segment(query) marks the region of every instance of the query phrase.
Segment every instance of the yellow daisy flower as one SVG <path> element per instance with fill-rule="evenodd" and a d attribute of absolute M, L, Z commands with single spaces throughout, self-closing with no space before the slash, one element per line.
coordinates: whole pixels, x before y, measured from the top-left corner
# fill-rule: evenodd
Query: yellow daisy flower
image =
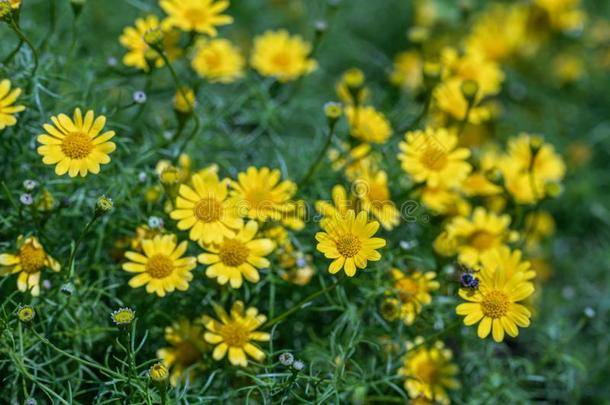
<path fill-rule="evenodd" d="M 441 52 L 441 62 L 446 71 L 445 74 L 448 78 L 458 79 L 462 82 L 468 80 L 476 82 L 478 86 L 478 93 L 479 99 L 499 93 L 504 76 L 499 64 L 491 60 L 484 58 L 482 54 L 474 53 L 459 55 L 455 48 L 447 47 Z"/>
<path fill-rule="evenodd" d="M 46 268 L 56 272 L 60 271 L 60 264 L 44 250 L 37 238 L 19 236 L 17 240 L 17 252 L 13 254 L 6 253 L 0 254 L 0 275 L 4 276 L 19 273 L 17 284 L 19 291 L 24 292 L 30 290 L 32 296 L 38 296 L 40 292 L 40 279 L 41 271 Z"/>
<path fill-rule="evenodd" d="M 16 88 L 11 91 L 11 83 L 8 79 L 0 80 L 0 130 L 10 126 L 14 126 L 17 122 L 15 115 L 17 113 L 25 110 L 25 106 L 21 105 L 13 105 L 21 93 L 21 88 Z"/>
<path fill-rule="evenodd" d="M 399 224 L 400 218 L 400 213 L 391 199 L 388 184 L 387 174 L 382 170 L 374 171 L 370 168 L 366 168 L 355 181 L 352 188 L 360 202 L 363 210 L 369 213 L 380 222 L 381 226 L 386 230 L 390 230 Z"/>
<path fill-rule="evenodd" d="M 137 288 L 146 285 L 146 291 L 150 294 L 155 293 L 161 298 L 177 289 L 181 291 L 187 290 L 193 277 L 191 272 L 196 266 L 196 261 L 194 257 L 182 257 L 187 250 L 188 242 L 184 241 L 177 245 L 175 235 L 159 235 L 152 239 L 141 241 L 143 254 L 130 251 L 126 252 L 125 256 L 129 261 L 121 265 L 124 271 L 138 274 L 129 281 L 130 287 Z"/>
<path fill-rule="evenodd" d="M 243 76 L 245 61 L 240 50 L 227 39 L 215 39 L 211 40 L 202 40 L 197 43 L 191 65 L 194 70 L 203 78 L 207 79 L 211 82 L 230 83 L 235 81 Z"/>
<path fill-rule="evenodd" d="M 450 350 L 446 348 L 442 342 L 436 341 L 432 347 L 427 348 L 423 337 L 419 336 L 412 342 L 407 342 L 407 352 L 403 358 L 403 365 L 398 371 L 399 375 L 405 376 L 405 381 L 404 386 L 408 393 L 410 398 L 414 398 L 423 397 L 428 400 L 443 404 L 449 404 L 450 400 L 447 393 L 447 389 L 456 389 L 461 386 L 455 377 L 458 372 L 458 367 L 452 363 L 453 354 Z"/>
<path fill-rule="evenodd" d="M 37 140 L 42 146 L 38 147 L 37 151 L 43 158 L 43 163 L 50 165 L 56 164 L 55 173 L 60 176 L 68 173 L 70 177 L 74 177 L 78 174 L 83 177 L 89 172 L 96 174 L 100 172 L 100 165 L 110 163 L 110 155 L 116 148 L 115 143 L 108 141 L 115 136 L 115 131 L 108 131 L 100 134 L 106 123 L 106 116 L 99 116 L 95 120 L 93 111 L 88 111 L 83 119 L 80 108 L 75 108 L 73 119 L 64 114 L 51 117 L 52 124 L 44 124 L 45 134 L 38 135 Z"/>
<path fill-rule="evenodd" d="M 239 215 L 239 207 L 234 199 L 228 199 L 228 182 L 220 181 L 216 173 L 210 173 L 206 176 L 195 174 L 191 177 L 191 181 L 194 188 L 184 184 L 180 185 L 179 192 L 175 205 L 176 209 L 169 214 L 171 218 L 178 221 L 178 229 L 183 230 L 190 229 L 189 236 L 193 241 L 200 241 L 206 244 L 222 242 L 224 237 L 235 237 L 235 230 L 242 227 L 243 222 Z"/>
<path fill-rule="evenodd" d="M 237 200 L 240 207 L 245 210 L 246 217 L 264 222 L 270 220 L 280 221 L 286 214 L 294 211 L 295 207 L 290 200 L 296 191 L 296 184 L 287 180 L 280 182 L 281 176 L 280 170 L 275 169 L 271 170 L 265 166 L 259 170 L 255 167 L 249 167 L 246 171 L 238 174 L 237 181 L 232 181 L 230 184 L 232 190 L 231 195 Z"/>
<path fill-rule="evenodd" d="M 555 221 L 551 214 L 546 211 L 539 211 L 528 214 L 525 218 L 525 224 L 524 228 L 525 232 L 524 239 L 528 250 L 534 249 L 540 242 L 554 233 L 556 228 Z"/>
<path fill-rule="evenodd" d="M 449 115 L 454 120 L 461 121 L 467 118 L 467 122 L 474 124 L 479 124 L 489 120 L 492 116 L 492 111 L 489 107 L 480 105 L 481 97 L 481 92 L 478 93 L 469 111 L 468 108 L 468 102 L 462 92 L 462 87 L 463 80 L 456 78 L 451 78 L 444 81 L 440 84 L 436 86 L 433 92 L 434 104 L 439 110 Z"/>
<path fill-rule="evenodd" d="M 438 289 L 440 286 L 439 282 L 435 280 L 436 276 L 436 272 L 428 272 L 422 273 L 416 270 L 408 275 L 393 267 L 391 273 L 394 283 L 394 288 L 397 293 L 401 303 L 400 308 L 400 317 L 406 325 L 412 325 L 416 316 L 422 311 L 422 306 L 430 304 L 432 298 L 430 292 Z"/>
<path fill-rule="evenodd" d="M 331 162 L 331 166 L 333 170 L 338 171 L 344 169 L 347 179 L 353 179 L 357 173 L 361 170 L 364 165 L 371 163 L 375 155 L 371 154 L 371 145 L 365 142 L 351 148 L 348 143 L 341 143 L 341 150 L 333 148 L 329 148 L 328 157 Z"/>
<path fill-rule="evenodd" d="M 207 265 L 206 274 L 207 278 L 216 278 L 218 283 L 223 285 L 229 282 L 232 288 L 240 288 L 243 282 L 243 278 L 253 283 L 257 283 L 261 278 L 257 269 L 269 267 L 270 263 L 265 257 L 273 251 L 275 244 L 268 238 L 254 239 L 258 230 L 258 224 L 254 221 L 250 221 L 233 237 L 225 236 L 220 243 L 202 246 L 206 250 L 211 253 L 203 253 L 198 256 L 198 262 Z"/>
<path fill-rule="evenodd" d="M 381 254 L 376 250 L 385 246 L 387 242 L 381 238 L 373 237 L 379 228 L 379 223 L 375 221 L 369 221 L 367 212 L 362 211 L 356 215 L 354 210 L 348 210 L 344 216 L 322 218 L 321 225 L 323 232 L 316 233 L 315 237 L 318 242 L 316 247 L 325 257 L 333 260 L 329 267 L 329 273 L 334 274 L 344 269 L 347 276 L 351 277 L 355 275 L 357 268 L 364 270 L 367 266 L 367 261 L 377 261 L 381 259 Z"/>
<path fill-rule="evenodd" d="M 268 320 L 265 315 L 259 314 L 257 308 L 251 307 L 246 310 L 242 301 L 235 301 L 229 315 L 220 305 L 214 305 L 214 310 L 220 322 L 208 316 L 203 316 L 202 321 L 207 330 L 204 335 L 205 340 L 215 346 L 212 356 L 217 361 L 222 360 L 227 352 L 230 363 L 235 366 L 247 367 L 248 363 L 247 355 L 251 357 L 258 362 L 262 362 L 265 358 L 265 353 L 252 341 L 260 341 L 265 342 L 270 340 L 270 334 L 256 330 Z"/>
<path fill-rule="evenodd" d="M 359 68 L 350 68 L 343 73 L 340 79 L 337 83 L 335 89 L 338 96 L 343 103 L 349 105 L 354 104 L 354 98 L 357 97 L 357 104 L 362 104 L 368 99 L 370 92 L 368 88 L 364 87 L 365 77 L 364 73 Z"/>
<path fill-rule="evenodd" d="M 465 148 L 457 148 L 458 138 L 456 134 L 444 128 L 433 129 L 428 127 L 425 131 L 419 130 L 405 133 L 405 140 L 399 144 L 400 152 L 398 156 L 404 171 L 411 175 L 415 182 L 426 182 L 428 186 L 433 187 L 443 186 L 448 187 L 455 187 L 461 185 L 472 169 L 467 160 L 470 156 L 470 151 Z"/>
<path fill-rule="evenodd" d="M 497 343 L 503 341 L 505 333 L 514 338 L 518 335 L 518 327 L 528 327 L 530 322 L 531 313 L 525 306 L 519 303 L 530 296 L 535 290 L 533 284 L 525 280 L 525 273 L 517 272 L 509 276 L 504 267 L 497 266 L 495 267 L 484 267 L 477 274 L 479 285 L 477 289 L 460 289 L 459 294 L 463 299 L 470 302 L 461 304 L 456 307 L 456 314 L 465 316 L 463 324 L 470 326 L 480 321 L 477 333 L 480 339 L 486 338 L 491 331 L 493 338 Z"/>
<path fill-rule="evenodd" d="M 168 16 L 163 23 L 173 27 L 177 27 L 183 31 L 188 32 L 194 31 L 199 33 L 206 34 L 213 37 L 217 35 L 216 26 L 231 24 L 234 19 L 230 16 L 220 14 L 229 7 L 230 3 L 224 0 L 219 1 L 209 0 L 161 0 L 159 4 Z"/>
<path fill-rule="evenodd" d="M 250 63 L 262 76 L 276 77 L 279 81 L 284 82 L 295 80 L 302 76 L 310 73 L 316 68 L 317 64 L 315 60 L 307 58 L 312 49 L 310 44 L 297 35 L 292 36 L 285 30 L 268 31 L 254 39 L 254 43 Z"/>
<path fill-rule="evenodd" d="M 203 354 L 209 350 L 209 346 L 203 338 L 203 328 L 199 325 L 191 322 L 185 319 L 182 319 L 165 328 L 165 339 L 170 346 L 162 348 L 157 351 L 157 356 L 171 372 L 170 379 L 171 384 L 175 386 L 184 376 L 186 381 L 181 382 L 192 382 L 196 375 L 196 367 L 192 367 L 202 360 Z M 188 373 L 185 377 L 185 371 L 189 369 Z"/>
<path fill-rule="evenodd" d="M 390 75 L 390 80 L 392 84 L 401 88 L 407 91 L 413 92 L 419 89 L 423 86 L 423 59 L 419 52 L 413 51 L 407 51 L 399 53 L 394 59 L 393 69 Z"/>
<path fill-rule="evenodd" d="M 476 266 L 484 253 L 503 247 L 512 237 L 509 227 L 511 220 L 510 215 L 497 215 L 493 213 L 488 213 L 483 207 L 476 207 L 471 217 L 460 216 L 453 218 L 447 226 L 447 230 L 450 237 L 456 241 L 458 257 L 459 261 L 468 266 Z"/>
<path fill-rule="evenodd" d="M 542 9 L 546 14 L 551 26 L 557 30 L 566 31 L 576 30 L 582 27 L 586 19 L 586 13 L 581 7 L 581 0 L 534 0 L 535 5 Z"/>
<path fill-rule="evenodd" d="M 150 15 L 144 18 L 140 18 L 136 19 L 134 27 L 125 27 L 122 34 L 119 38 L 119 41 L 128 51 L 123 58 L 123 63 L 128 66 L 148 71 L 151 65 L 159 68 L 164 65 L 164 60 L 158 52 L 149 45 L 145 39 L 146 34 L 155 30 L 160 30 L 163 37 L 160 46 L 171 61 L 175 59 L 182 53 L 179 47 L 179 43 L 180 36 L 179 31 L 169 30 L 163 30 L 158 18 L 154 15 Z"/>
<path fill-rule="evenodd" d="M 482 267 L 492 269 L 500 267 L 504 272 L 506 277 L 509 278 L 518 273 L 522 273 L 524 281 L 529 281 L 536 277 L 536 273 L 529 261 L 523 260 L 523 253 L 519 250 L 510 251 L 512 250 L 505 246 L 481 254 L 480 261 Z"/>
<path fill-rule="evenodd" d="M 355 106 L 347 106 L 345 110 L 350 129 L 350 134 L 356 138 L 369 143 L 384 143 L 389 139 L 392 134 L 392 129 L 390 123 L 382 113 L 369 106 L 353 107 Z"/>
<path fill-rule="evenodd" d="M 424 186 L 419 191 L 420 201 L 428 208 L 438 214 L 453 216 L 454 215 L 469 215 L 471 208 L 467 200 L 462 197 L 455 189 L 447 188 L 443 186 L 436 187 Z"/>

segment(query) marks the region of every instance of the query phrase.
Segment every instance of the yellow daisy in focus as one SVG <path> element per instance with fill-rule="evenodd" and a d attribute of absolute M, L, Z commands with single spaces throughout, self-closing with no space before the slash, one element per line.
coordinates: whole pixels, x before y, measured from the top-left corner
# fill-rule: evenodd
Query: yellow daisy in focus
<path fill-rule="evenodd" d="M 365 169 L 367 170 L 362 171 L 353 184 L 352 189 L 361 204 L 362 209 L 369 213 L 380 222 L 381 226 L 386 230 L 390 230 L 399 224 L 400 218 L 400 213 L 391 199 L 388 183 L 387 173 L 382 170 L 374 171 L 370 168 Z"/>
<path fill-rule="evenodd" d="M 151 65 L 158 68 L 164 66 L 164 60 L 158 52 L 149 45 L 145 39 L 148 33 L 157 30 L 163 38 L 160 42 L 160 46 L 170 60 L 176 59 L 181 53 L 178 42 L 180 36 L 178 31 L 172 31 L 162 30 L 161 25 L 158 19 L 155 15 L 150 15 L 144 18 L 140 18 L 136 19 L 134 27 L 125 27 L 122 34 L 119 38 L 119 41 L 128 51 L 123 58 L 123 63 L 128 66 L 148 71 Z"/>
<path fill-rule="evenodd" d="M 270 340 L 270 333 L 256 331 L 259 327 L 265 323 L 267 319 L 265 315 L 259 314 L 257 309 L 253 307 L 245 309 L 243 301 L 236 301 L 233 305 L 229 315 L 220 305 L 214 305 L 214 310 L 220 321 L 214 319 L 208 316 L 203 316 L 202 321 L 207 330 L 204 335 L 205 340 L 215 346 L 212 356 L 217 361 L 223 360 L 228 350 L 228 357 L 231 364 L 235 366 L 247 367 L 248 363 L 247 355 L 251 357 L 257 362 L 261 362 L 266 358 L 265 354 L 253 341 L 265 342 Z"/>
<path fill-rule="evenodd" d="M 19 291 L 25 292 L 29 290 L 34 297 L 40 295 L 40 281 L 41 271 L 46 268 L 56 272 L 60 271 L 60 264 L 44 250 L 37 238 L 19 236 L 17 240 L 17 252 L 13 254 L 6 253 L 0 254 L 0 275 L 4 276 L 19 273 L 17 284 Z"/>
<path fill-rule="evenodd" d="M 210 82 L 231 83 L 243 77 L 243 73 L 245 61 L 240 50 L 228 40 L 224 39 L 215 39 L 211 40 L 202 40 L 197 43 L 191 65 L 198 75 L 209 80 Z"/>
<path fill-rule="evenodd" d="M 471 217 L 459 216 L 452 219 L 447 228 L 450 237 L 456 241 L 458 257 L 459 261 L 468 266 L 476 266 L 482 255 L 490 251 L 506 246 L 507 242 L 514 237 L 509 228 L 511 220 L 510 215 L 498 215 L 487 212 L 483 207 L 476 207 Z"/>
<path fill-rule="evenodd" d="M 348 210 L 344 216 L 336 217 L 328 217 L 321 220 L 321 227 L 323 231 L 316 233 L 315 238 L 318 242 L 316 247 L 326 258 L 333 259 L 329 267 L 329 273 L 334 274 L 344 269 L 347 276 L 351 277 L 355 275 L 357 268 L 365 270 L 368 261 L 377 261 L 381 259 L 381 254 L 376 250 L 387 245 L 384 239 L 373 236 L 379 228 L 379 223 L 375 221 L 369 221 L 367 212 L 362 211 L 356 215 L 354 210 Z"/>
<path fill-rule="evenodd" d="M 235 230 L 242 227 L 243 222 L 239 215 L 239 208 L 234 199 L 228 199 L 228 185 L 226 181 L 220 181 L 216 173 L 211 173 L 206 176 L 194 174 L 191 179 L 193 187 L 183 184 L 179 186 L 179 195 L 176 200 L 175 209 L 170 214 L 171 218 L 178 221 L 177 227 L 181 230 L 190 229 L 189 236 L 193 241 L 200 241 L 205 244 L 222 242 L 224 237 L 235 237 Z"/>
<path fill-rule="evenodd" d="M 106 123 L 106 116 L 94 117 L 93 111 L 88 111 L 83 118 L 80 108 L 76 108 L 72 120 L 66 114 L 51 117 L 52 124 L 43 124 L 46 133 L 38 136 L 37 140 L 42 146 L 38 147 L 37 151 L 43 158 L 43 163 L 50 165 L 56 164 L 55 173 L 60 176 L 68 173 L 70 177 L 74 177 L 78 174 L 83 177 L 89 172 L 95 174 L 99 173 L 101 164 L 106 164 L 110 162 L 109 154 L 116 149 L 115 143 L 108 141 L 115 136 L 115 131 L 107 131 L 100 134 Z"/>
<path fill-rule="evenodd" d="M 216 27 L 233 23 L 233 19 L 231 16 L 220 14 L 229 7 L 230 3 L 224 0 L 219 1 L 209 0 L 161 0 L 159 3 L 161 7 L 168 15 L 163 24 L 173 27 L 176 27 L 186 32 L 196 32 L 209 35 L 213 37 L 217 35 Z"/>
<path fill-rule="evenodd" d="M 295 210 L 295 204 L 290 201 L 296 190 L 296 184 L 291 181 L 286 180 L 281 182 L 281 175 L 280 171 L 276 169 L 249 167 L 246 171 L 238 174 L 237 181 L 232 181 L 230 185 L 232 190 L 231 195 L 237 200 L 237 204 L 244 210 L 247 217 L 263 222 L 270 220 L 278 221 Z"/>
<path fill-rule="evenodd" d="M 354 137 L 368 143 L 384 143 L 389 139 L 392 134 L 392 129 L 390 123 L 382 113 L 369 106 L 356 107 L 348 106 L 345 110 L 350 129 L 350 134 Z"/>
<path fill-rule="evenodd" d="M 161 298 L 177 289 L 181 291 L 187 290 L 193 277 L 191 272 L 196 266 L 196 261 L 194 257 L 183 257 L 189 243 L 185 241 L 177 245 L 175 235 L 159 235 L 151 240 L 143 240 L 141 243 L 144 254 L 129 251 L 124 254 L 128 261 L 122 265 L 123 270 L 132 273 L 139 273 L 129 281 L 129 287 L 136 288 L 146 285 L 146 291 L 150 294 L 155 293 Z"/>
<path fill-rule="evenodd" d="M 269 31 L 255 38 L 250 61 L 251 65 L 263 76 L 274 77 L 283 82 L 292 81 L 310 73 L 317 67 L 316 60 L 308 58 L 312 50 L 310 44 L 297 35 L 292 36 L 285 30 Z"/>
<path fill-rule="evenodd" d="M 258 269 L 269 267 L 270 263 L 265 257 L 273 251 L 275 244 L 268 238 L 254 239 L 258 230 L 258 224 L 254 221 L 250 221 L 233 237 L 225 237 L 220 243 L 202 246 L 206 250 L 211 253 L 203 253 L 198 256 L 198 262 L 207 265 L 206 274 L 207 278 L 216 278 L 218 283 L 223 285 L 229 282 L 232 288 L 241 288 L 244 278 L 250 282 L 257 283 L 260 279 Z"/>
<path fill-rule="evenodd" d="M 421 311 L 423 305 L 430 304 L 432 298 L 430 292 L 438 289 L 440 286 L 439 282 L 435 280 L 436 276 L 436 272 L 428 272 L 422 273 L 416 270 L 408 275 L 393 267 L 391 274 L 394 281 L 394 288 L 397 293 L 401 303 L 400 308 L 400 317 L 406 325 L 412 325 L 416 317 Z"/>
<path fill-rule="evenodd" d="M 199 325 L 191 322 L 185 319 L 182 319 L 165 328 L 165 339 L 170 346 L 162 348 L 157 351 L 157 356 L 171 372 L 170 377 L 171 384 L 175 386 L 179 381 L 186 382 L 192 382 L 196 375 L 196 364 L 202 360 L 203 354 L 209 350 L 209 346 L 205 341 L 203 337 L 203 328 Z M 188 368 L 188 374 L 184 376 Z"/>
<path fill-rule="evenodd" d="M 25 110 L 25 106 L 21 105 L 13 105 L 21 93 L 21 88 L 16 88 L 11 91 L 11 82 L 7 79 L 5 79 L 0 82 L 0 130 L 10 126 L 14 126 L 17 122 L 15 115 L 17 113 Z"/>
<path fill-rule="evenodd" d="M 525 306 L 519 303 L 529 297 L 534 291 L 534 284 L 525 280 L 524 272 L 517 272 L 509 276 L 503 267 L 484 267 L 477 275 L 480 284 L 477 289 L 461 288 L 459 292 L 460 297 L 469 302 L 460 304 L 456 308 L 456 314 L 464 316 L 464 324 L 469 326 L 479 322 L 477 334 L 482 339 L 486 338 L 491 331 L 493 339 L 497 342 L 503 341 L 505 333 L 514 338 L 518 335 L 518 327 L 528 327 L 530 322 L 531 313 Z"/>
<path fill-rule="evenodd" d="M 461 386 L 455 378 L 458 372 L 458 367 L 452 363 L 453 354 L 450 350 L 446 348 L 442 342 L 436 341 L 432 347 L 428 348 L 423 337 L 419 336 L 412 342 L 407 342 L 407 352 L 403 358 L 403 366 L 398 370 L 398 374 L 405 377 L 405 381 L 404 386 L 408 393 L 410 398 L 424 398 L 435 403 L 446 404 L 451 403 L 446 390 L 458 389 Z"/>
<path fill-rule="evenodd" d="M 420 130 L 406 133 L 404 141 L 399 144 L 400 152 L 398 156 L 404 171 L 411 175 L 415 182 L 425 182 L 431 187 L 443 186 L 448 187 L 459 186 L 473 169 L 467 160 L 470 156 L 470 151 L 465 148 L 457 148 L 458 138 L 455 133 L 443 128 L 434 129 L 428 128 L 424 131 Z"/>

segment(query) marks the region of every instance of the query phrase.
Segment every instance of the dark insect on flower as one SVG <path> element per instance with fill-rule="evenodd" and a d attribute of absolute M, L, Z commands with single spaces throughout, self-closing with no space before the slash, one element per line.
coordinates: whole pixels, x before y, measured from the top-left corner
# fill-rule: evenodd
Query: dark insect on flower
<path fill-rule="evenodd" d="M 477 289 L 479 286 L 479 279 L 473 274 L 476 272 L 474 269 L 465 267 L 462 264 L 458 265 L 462 268 L 462 272 L 460 275 L 460 282 L 462 287 L 466 288 Z"/>

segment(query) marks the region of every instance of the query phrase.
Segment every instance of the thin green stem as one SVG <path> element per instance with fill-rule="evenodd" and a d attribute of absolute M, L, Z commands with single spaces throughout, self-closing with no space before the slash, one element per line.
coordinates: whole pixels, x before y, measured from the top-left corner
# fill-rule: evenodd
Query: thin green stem
<path fill-rule="evenodd" d="M 330 125 L 329 129 L 325 144 L 324 145 L 315 161 L 312 164 L 303 179 L 298 183 L 298 189 L 300 189 L 309 182 L 317 170 L 322 161 L 326 155 L 330 146 L 332 142 L 333 137 L 335 128 L 335 125 Z"/>
<path fill-rule="evenodd" d="M 84 238 L 98 218 L 101 217 L 97 214 L 94 214 L 93 218 L 89 221 L 81 233 L 79 237 L 75 243 L 74 247 L 71 252 L 66 266 L 69 270 L 67 279 L 72 279 L 74 272 L 74 263 L 76 256 L 76 254 Z"/>
<path fill-rule="evenodd" d="M 343 279 L 339 279 L 329 286 L 316 292 L 311 294 L 304 299 L 300 302 L 276 317 L 272 319 L 265 324 L 265 327 L 270 327 L 280 322 L 289 316 L 298 311 L 306 304 L 312 301 L 321 295 L 325 294 L 331 291 L 337 287 Z"/>
<path fill-rule="evenodd" d="M 11 18 L 10 22 L 10 26 L 20 39 L 26 43 L 32 52 L 34 60 L 34 67 L 32 71 L 32 77 L 34 77 L 39 65 L 39 59 L 38 54 L 35 48 L 22 31 L 14 19 Z"/>

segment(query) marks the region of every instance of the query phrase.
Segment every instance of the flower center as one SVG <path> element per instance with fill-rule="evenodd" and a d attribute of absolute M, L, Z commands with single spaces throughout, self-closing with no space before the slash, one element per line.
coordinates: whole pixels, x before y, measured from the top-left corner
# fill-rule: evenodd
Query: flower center
<path fill-rule="evenodd" d="M 281 69 L 286 69 L 289 67 L 291 60 L 289 55 L 285 52 L 277 52 L 272 58 L 272 63 L 277 67 Z"/>
<path fill-rule="evenodd" d="M 193 26 L 203 24 L 208 21 L 208 13 L 200 8 L 190 8 L 185 11 L 184 16 Z"/>
<path fill-rule="evenodd" d="M 201 353 L 193 343 L 189 341 L 182 341 L 177 343 L 175 347 L 175 354 L 177 361 L 177 363 L 183 366 L 188 366 L 193 364 L 197 362 L 201 357 Z"/>
<path fill-rule="evenodd" d="M 354 257 L 359 252 L 361 248 L 361 244 L 360 240 L 357 236 L 350 234 L 345 234 L 337 240 L 336 244 L 338 252 L 343 256 L 349 258 Z"/>
<path fill-rule="evenodd" d="M 219 256 L 222 263 L 230 267 L 236 267 L 240 265 L 245 262 L 249 254 L 249 249 L 241 242 L 237 240 L 233 239 L 229 239 L 224 241 L 220 248 L 219 252 Z"/>
<path fill-rule="evenodd" d="M 146 267 L 147 271 L 151 277 L 159 279 L 164 278 L 172 274 L 174 267 L 173 261 L 165 255 L 161 254 L 157 254 L 149 258 Z"/>
<path fill-rule="evenodd" d="M 487 250 L 497 245 L 498 240 L 497 236 L 489 232 L 485 231 L 475 231 L 468 239 L 468 244 L 478 250 L 481 251 Z"/>
<path fill-rule="evenodd" d="M 497 290 L 490 290 L 484 297 L 481 303 L 481 308 L 484 315 L 491 318 L 500 318 L 508 312 L 509 304 L 510 303 L 507 295 L 501 291 Z"/>
<path fill-rule="evenodd" d="M 206 198 L 199 201 L 194 208 L 194 213 L 197 218 L 201 221 L 207 223 L 215 222 L 219 220 L 221 216 L 223 211 L 222 206 L 217 199 L 213 198 Z"/>
<path fill-rule="evenodd" d="M 206 62 L 209 68 L 214 69 L 219 69 L 222 64 L 222 59 L 220 54 L 216 52 L 208 52 L 205 57 Z"/>
<path fill-rule="evenodd" d="M 433 145 L 429 145 L 421 155 L 420 160 L 423 165 L 430 170 L 435 171 L 440 171 L 445 168 L 448 162 L 447 154 L 445 150 L 439 147 Z"/>
<path fill-rule="evenodd" d="M 406 277 L 401 279 L 396 282 L 396 287 L 399 291 L 399 296 L 403 302 L 409 301 L 411 298 L 419 292 L 419 288 L 416 282 L 410 278 Z"/>
<path fill-rule="evenodd" d="M 19 255 L 20 262 L 23 270 L 28 273 L 37 273 L 44 267 L 46 255 L 42 248 L 38 248 L 34 246 L 30 243 L 24 245 L 20 248 Z"/>
<path fill-rule="evenodd" d="M 273 208 L 273 202 L 271 198 L 270 193 L 266 190 L 258 188 L 258 189 L 249 190 L 246 195 L 247 200 L 251 209 L 263 210 L 267 210 Z"/>
<path fill-rule="evenodd" d="M 371 183 L 370 188 L 368 193 L 368 197 L 372 204 L 375 208 L 380 209 L 384 207 L 385 205 L 390 203 L 390 198 L 388 189 L 384 186 L 373 183 Z"/>
<path fill-rule="evenodd" d="M 426 384 L 435 385 L 438 379 L 439 375 L 439 369 L 437 366 L 436 362 L 431 359 L 427 359 L 420 362 L 417 367 L 416 374 L 417 378 Z"/>
<path fill-rule="evenodd" d="M 64 139 L 61 146 L 62 152 L 68 157 L 72 159 L 82 159 L 87 157 L 91 152 L 93 148 L 93 145 L 90 138 L 85 134 L 78 132 L 67 134 Z"/>
<path fill-rule="evenodd" d="M 220 333 L 225 343 L 230 346 L 235 347 L 243 347 L 249 340 L 249 332 L 244 326 L 237 322 L 233 321 L 223 326 Z"/>

